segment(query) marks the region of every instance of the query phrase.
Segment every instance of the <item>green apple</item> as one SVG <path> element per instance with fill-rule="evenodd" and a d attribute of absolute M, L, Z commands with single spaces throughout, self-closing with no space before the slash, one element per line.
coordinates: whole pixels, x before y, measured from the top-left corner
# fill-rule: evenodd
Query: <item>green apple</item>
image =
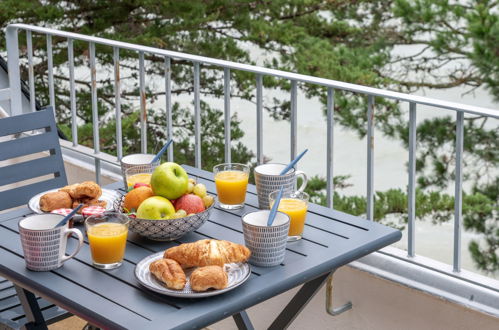
<path fill-rule="evenodd" d="M 170 200 L 176 199 L 183 195 L 187 192 L 188 184 L 188 176 L 185 170 L 178 164 L 171 162 L 166 162 L 157 167 L 154 171 L 151 178 L 151 186 L 155 195 L 164 197 Z"/>
<path fill-rule="evenodd" d="M 171 202 L 167 199 L 163 197 L 159 196 L 154 196 L 146 199 L 141 203 L 136 213 L 137 217 L 142 219 L 161 220 L 170 219 L 176 212 L 174 207 Z"/>

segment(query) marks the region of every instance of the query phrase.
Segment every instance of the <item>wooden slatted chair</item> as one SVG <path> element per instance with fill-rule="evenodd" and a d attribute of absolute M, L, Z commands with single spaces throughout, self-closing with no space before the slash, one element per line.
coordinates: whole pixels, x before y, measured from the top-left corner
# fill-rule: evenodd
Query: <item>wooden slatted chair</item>
<path fill-rule="evenodd" d="M 41 192 L 67 185 L 67 180 L 57 130 L 52 108 L 50 107 L 36 112 L 0 119 L 0 211 L 26 204 L 32 196 Z M 36 328 L 36 325 L 29 324 L 29 319 L 25 314 L 13 283 L 0 277 L 0 330 L 21 328 L 26 325 L 26 328 Z M 30 299 L 36 299 L 47 322 L 52 323 L 71 315 L 70 314 L 49 302 L 31 294 Z"/>

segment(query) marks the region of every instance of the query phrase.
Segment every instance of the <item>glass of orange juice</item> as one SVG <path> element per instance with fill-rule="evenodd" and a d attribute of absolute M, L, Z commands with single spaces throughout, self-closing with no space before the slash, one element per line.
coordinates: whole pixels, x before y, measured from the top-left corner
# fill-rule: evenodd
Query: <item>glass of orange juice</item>
<path fill-rule="evenodd" d="M 156 167 L 149 164 L 147 165 L 139 165 L 131 167 L 125 170 L 125 175 L 127 187 L 128 191 L 137 183 L 150 184 L 152 174 L 155 168 Z"/>
<path fill-rule="evenodd" d="M 215 181 L 220 207 L 232 210 L 242 208 L 244 204 L 250 169 L 247 165 L 235 163 L 225 163 L 214 166 Z"/>
<path fill-rule="evenodd" d="M 278 207 L 278 211 L 285 213 L 290 217 L 290 224 L 288 236 L 288 242 L 296 241 L 302 238 L 308 206 L 309 196 L 306 192 L 294 191 L 296 192 L 284 192 Z M 279 192 L 279 191 L 274 191 L 268 195 L 271 209 Z"/>
<path fill-rule="evenodd" d="M 85 224 L 91 252 L 94 267 L 101 269 L 113 269 L 119 267 L 122 263 L 124 256 L 128 232 L 129 218 L 125 215 L 119 213 L 107 212 L 100 215 L 91 216 L 86 219 Z"/>

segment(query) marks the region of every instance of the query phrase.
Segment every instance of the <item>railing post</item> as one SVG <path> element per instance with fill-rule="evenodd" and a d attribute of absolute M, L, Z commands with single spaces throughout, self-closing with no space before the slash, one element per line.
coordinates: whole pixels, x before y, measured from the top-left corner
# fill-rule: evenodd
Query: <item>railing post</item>
<path fill-rule="evenodd" d="M 118 161 L 120 161 L 123 156 L 122 137 L 121 107 L 121 87 L 120 66 L 119 62 L 120 60 L 119 51 L 119 47 L 113 47 L 114 76 L 115 108 L 116 130 L 117 155 Z"/>
<path fill-rule="evenodd" d="M 170 57 L 164 57 L 165 92 L 165 105 L 166 109 L 167 131 L 167 140 L 173 139 L 173 118 L 171 100 L 171 61 Z M 171 146 L 167 151 L 167 158 L 169 162 L 174 162 L 174 155 L 173 151 L 175 146 Z"/>
<path fill-rule="evenodd" d="M 408 182 L 408 257 L 415 257 L 415 217 L 416 211 L 415 207 L 416 192 L 415 188 L 416 170 L 415 166 L 416 156 L 416 104 L 412 102 L 410 103 L 409 132 L 409 151 L 408 174 L 409 179 Z"/>
<path fill-rule="evenodd" d="M 367 137 L 367 205 L 366 216 L 367 220 L 374 220 L 374 195 L 373 176 L 374 154 L 374 96 L 370 95 L 368 97 L 368 105 L 367 118 L 368 122 Z"/>
<path fill-rule="evenodd" d="M 263 164 L 264 159 L 263 158 L 263 77 L 259 73 L 256 77 L 256 108 L 257 130 L 257 164 Z"/>
<path fill-rule="evenodd" d="M 455 183 L 455 202 L 454 231 L 453 264 L 453 272 L 460 272 L 461 268 L 461 238 L 462 216 L 462 181 L 463 177 L 462 173 L 463 153 L 464 129 L 464 113 L 458 110 L 456 120 L 456 140 Z"/>
<path fill-rule="evenodd" d="M 195 62 L 194 65 L 194 109 L 195 143 L 195 166 L 200 169 L 202 165 L 201 160 L 201 136 L 200 131 L 201 127 L 200 102 L 200 66 L 199 62 Z"/>
<path fill-rule="evenodd" d="M 291 109 L 290 122 L 291 126 L 290 133 L 290 159 L 292 160 L 296 157 L 297 151 L 297 83 L 294 79 L 291 83 Z"/>
<path fill-rule="evenodd" d="M 327 207 L 332 208 L 335 206 L 333 201 L 334 195 L 334 170 L 333 161 L 334 139 L 334 88 L 328 88 L 327 93 Z"/>
<path fill-rule="evenodd" d="M 99 155 L 100 151 L 100 144 L 99 127 L 98 110 L 97 89 L 96 70 L 95 47 L 95 43 L 91 42 L 89 44 L 90 61 L 91 81 L 91 97 L 92 113 L 93 131 L 93 135 L 94 153 Z M 101 173 L 100 162 L 100 158 L 95 158 L 96 182 L 100 184 Z"/>
<path fill-rule="evenodd" d="M 230 164 L 231 160 L 231 130 L 230 97 L 231 90 L 230 85 L 230 68 L 224 68 L 224 126 L 225 148 L 225 162 Z"/>
<path fill-rule="evenodd" d="M 140 113 L 141 133 L 141 153 L 147 153 L 147 115 L 146 102 L 145 79 L 144 53 L 139 51 L 139 78 L 140 100 L 140 107 L 141 115 Z"/>
<path fill-rule="evenodd" d="M 73 40 L 68 38 L 68 46 L 67 44 L 68 50 L 69 79 L 70 93 L 70 100 L 71 118 L 72 138 L 73 146 L 77 146 L 78 144 L 77 118 L 76 105 L 75 78 L 74 67 L 74 55 Z"/>
<path fill-rule="evenodd" d="M 36 110 L 36 102 L 35 87 L 34 74 L 33 55 L 32 36 L 32 32 L 29 30 L 27 30 L 26 33 L 27 48 L 28 66 L 28 75 L 29 91 L 30 101 L 29 99 L 31 112 L 35 112 Z"/>
<path fill-rule="evenodd" d="M 53 61 L 52 40 L 52 36 L 49 34 L 46 35 L 47 55 L 48 77 L 49 93 L 50 105 L 51 105 L 55 115 L 56 111 L 55 104 L 54 80 L 53 73 Z"/>
<path fill-rule="evenodd" d="M 6 39 L 7 51 L 9 79 L 10 97 L 10 114 L 11 116 L 22 114 L 22 100 L 21 83 L 19 63 L 19 55 L 18 32 L 18 28 L 9 25 L 6 29 Z"/>

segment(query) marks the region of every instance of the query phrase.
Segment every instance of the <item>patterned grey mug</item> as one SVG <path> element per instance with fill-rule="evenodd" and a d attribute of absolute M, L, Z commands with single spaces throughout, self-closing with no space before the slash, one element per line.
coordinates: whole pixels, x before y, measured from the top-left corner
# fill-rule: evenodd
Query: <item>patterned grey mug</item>
<path fill-rule="evenodd" d="M 308 179 L 306 174 L 302 171 L 296 170 L 293 168 L 283 175 L 279 173 L 288 165 L 276 163 L 268 163 L 257 166 L 254 171 L 255 176 L 255 180 L 258 198 L 259 206 L 260 209 L 270 209 L 269 198 L 269 194 L 274 191 L 278 190 L 282 187 L 284 187 L 283 192 L 288 193 L 295 191 L 296 181 L 297 177 L 302 175 L 303 181 L 298 191 L 303 192 L 307 185 Z"/>
<path fill-rule="evenodd" d="M 19 221 L 19 231 L 27 269 L 37 271 L 49 271 L 61 267 L 63 263 L 76 255 L 83 245 L 83 234 L 77 229 L 69 228 L 67 222 L 64 226 L 54 227 L 65 217 L 57 214 L 41 214 L 28 217 Z M 75 234 L 78 238 L 79 242 L 74 252 L 70 255 L 66 256 L 66 249 L 67 241 L 71 234 Z"/>
<path fill-rule="evenodd" d="M 284 261 L 286 250 L 287 239 L 290 223 L 290 219 L 288 215 L 282 212 L 277 212 L 272 226 L 267 226 L 267 221 L 271 210 L 261 210 L 245 214 L 242 218 L 243 230 L 245 244 L 251 252 L 250 263 L 256 266 L 265 267 L 271 267 L 279 265 Z"/>

